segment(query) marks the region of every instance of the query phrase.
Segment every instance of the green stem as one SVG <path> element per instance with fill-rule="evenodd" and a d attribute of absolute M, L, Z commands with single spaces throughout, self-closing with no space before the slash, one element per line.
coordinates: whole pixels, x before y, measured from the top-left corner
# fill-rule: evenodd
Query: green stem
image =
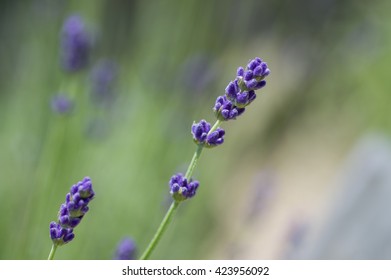
<path fill-rule="evenodd" d="M 214 124 L 211 129 L 208 133 L 208 136 L 210 134 L 218 128 L 218 126 L 223 122 L 221 120 L 217 120 Z"/>
<path fill-rule="evenodd" d="M 170 223 L 173 215 L 175 211 L 178 207 L 180 203 L 179 201 L 174 201 L 167 212 L 160 225 L 153 238 L 150 242 L 148 246 L 140 258 L 140 260 L 144 260 L 148 259 L 158 243 L 166 229 Z M 185 176 L 185 178 L 189 181 L 197 164 L 199 158 L 203 149 L 204 145 L 198 145 L 187 170 Z M 208 135 L 214 131 L 221 124 L 221 120 L 217 120 L 208 133 Z"/>
<path fill-rule="evenodd" d="M 197 164 L 199 158 L 203 149 L 203 145 L 198 145 L 196 150 L 191 161 L 185 175 L 185 177 L 188 181 L 192 175 L 195 168 Z"/>
<path fill-rule="evenodd" d="M 158 229 L 153 238 L 144 252 L 140 258 L 140 260 L 144 260 L 148 259 L 150 255 L 156 246 L 166 229 L 168 225 L 171 221 L 173 215 L 179 204 L 179 202 L 177 201 L 173 201 L 171 205 L 160 225 Z"/>
<path fill-rule="evenodd" d="M 50 251 L 48 258 L 48 260 L 53 260 L 54 258 L 55 253 L 57 249 L 58 245 L 53 244 Z"/>

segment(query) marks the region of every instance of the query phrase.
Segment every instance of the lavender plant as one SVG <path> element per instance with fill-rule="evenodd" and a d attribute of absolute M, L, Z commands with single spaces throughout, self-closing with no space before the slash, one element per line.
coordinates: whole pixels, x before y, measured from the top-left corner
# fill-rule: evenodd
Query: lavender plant
<path fill-rule="evenodd" d="M 65 203 L 62 204 L 58 213 L 58 221 L 56 222 L 52 221 L 49 226 L 50 236 L 53 243 L 48 259 L 53 260 L 57 247 L 68 243 L 73 240 L 75 236 L 73 232 L 74 228 L 79 224 L 89 209 L 88 204 L 94 198 L 95 194 L 92 187 L 92 183 L 89 177 L 85 177 L 82 181 L 80 181 L 71 187 L 70 192 L 66 194 Z"/>
<path fill-rule="evenodd" d="M 92 45 L 90 37 L 85 26 L 85 23 L 80 15 L 75 14 L 68 17 L 63 24 L 60 36 L 60 58 L 61 68 L 67 73 L 77 73 L 86 68 L 88 63 Z M 53 112 L 64 115 L 70 112 L 73 108 L 75 104 L 74 97 L 76 93 L 78 85 L 78 81 L 72 74 L 72 79 L 67 84 L 60 87 L 61 94 L 52 97 L 51 104 Z"/>
<path fill-rule="evenodd" d="M 197 147 L 195 152 L 191 160 L 185 175 L 179 173 L 172 176 L 169 182 L 170 191 L 173 201 L 156 232 L 140 259 L 144 260 L 149 258 L 171 221 L 174 214 L 178 207 L 182 202 L 195 196 L 199 186 L 199 182 L 191 178 L 198 161 L 204 148 L 213 148 L 224 143 L 225 130 L 219 127 L 224 121 L 234 120 L 245 112 L 247 106 L 251 104 L 256 99 L 256 95 L 255 91 L 263 88 L 266 84 L 265 77 L 269 75 L 270 73 L 267 63 L 258 57 L 249 61 L 246 68 L 240 67 L 237 70 L 237 74 L 235 79 L 229 83 L 225 90 L 225 94 L 218 97 L 213 108 L 216 120 L 213 126 L 205 120 L 193 124 L 191 128 L 193 139 Z"/>

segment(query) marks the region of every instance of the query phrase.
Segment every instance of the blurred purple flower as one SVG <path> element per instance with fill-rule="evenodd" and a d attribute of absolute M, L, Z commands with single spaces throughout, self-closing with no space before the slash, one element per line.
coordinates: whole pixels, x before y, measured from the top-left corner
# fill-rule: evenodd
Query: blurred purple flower
<path fill-rule="evenodd" d="M 136 245 L 133 239 L 132 239 L 128 237 L 124 237 L 120 242 L 117 247 L 114 258 L 116 260 L 132 260 L 136 259 Z"/>
<path fill-rule="evenodd" d="M 59 114 L 66 114 L 70 112 L 73 108 L 73 103 L 66 95 L 60 94 L 55 96 L 54 96 L 51 101 L 51 107 L 53 111 Z"/>
<path fill-rule="evenodd" d="M 79 15 L 70 15 L 66 20 L 63 25 L 61 36 L 61 60 L 62 66 L 66 71 L 70 72 L 74 72 L 86 67 L 89 57 L 91 46 L 91 41 L 89 35 L 86 30 L 85 25 L 82 19 Z"/>
<path fill-rule="evenodd" d="M 92 69 L 90 77 L 92 90 L 91 91 L 93 100 L 100 104 L 105 104 L 110 103 L 113 99 L 113 90 L 115 81 L 117 77 L 118 72 L 118 68 L 116 63 L 110 60 L 101 60 Z"/>

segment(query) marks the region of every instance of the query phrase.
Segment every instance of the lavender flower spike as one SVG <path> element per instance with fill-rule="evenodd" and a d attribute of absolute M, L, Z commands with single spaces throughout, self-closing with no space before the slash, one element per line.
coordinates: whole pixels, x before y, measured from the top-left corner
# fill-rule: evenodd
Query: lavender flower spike
<path fill-rule="evenodd" d="M 190 179 L 189 183 L 188 180 L 180 173 L 177 174 L 172 176 L 169 182 L 170 188 L 170 192 L 175 201 L 179 202 L 185 200 L 194 196 L 199 186 L 199 182 L 195 180 Z"/>
<path fill-rule="evenodd" d="M 134 260 L 136 257 L 136 245 L 133 239 L 129 238 L 130 237 L 126 237 L 122 239 L 118 245 L 115 255 L 114 259 L 119 260 Z"/>
<path fill-rule="evenodd" d="M 87 65 L 90 51 L 91 45 L 90 39 L 85 27 L 84 23 L 82 19 L 79 15 L 73 15 L 68 17 L 63 26 L 61 37 L 61 62 L 63 67 L 65 71 L 73 72 L 77 71 L 83 68 Z"/>
<path fill-rule="evenodd" d="M 52 222 L 50 225 L 50 235 L 52 240 L 55 245 L 62 245 L 70 241 L 74 238 L 73 230 L 81 221 L 84 216 L 89 210 L 88 206 L 89 202 L 93 199 L 95 194 L 93 190 L 91 181 L 89 177 L 85 177 L 84 179 L 71 187 L 70 192 L 66 196 L 66 201 L 61 206 L 58 215 L 58 223 Z"/>
<path fill-rule="evenodd" d="M 192 130 L 193 138 L 196 144 L 201 144 L 209 148 L 214 147 L 220 145 L 224 142 L 224 138 L 225 132 L 222 128 L 218 128 L 214 131 L 210 133 L 211 127 L 210 123 L 209 123 L 204 120 L 202 120 L 198 123 L 193 123 L 192 128 Z"/>

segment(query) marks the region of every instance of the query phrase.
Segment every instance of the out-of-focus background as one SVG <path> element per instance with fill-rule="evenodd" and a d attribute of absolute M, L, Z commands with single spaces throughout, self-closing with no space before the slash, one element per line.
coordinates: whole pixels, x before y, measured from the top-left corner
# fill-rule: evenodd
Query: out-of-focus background
<path fill-rule="evenodd" d="M 154 259 L 391 259 L 391 109 L 391 19 L 391 1 L 339 1 L 335 0 L 259 1 L 123 1 L 7 0 L 0 3 L 0 259 L 46 259 L 51 246 L 48 228 L 71 185 L 88 175 L 92 180 L 96 195 L 85 218 L 75 230 L 75 240 L 57 250 L 56 259 L 112 259 L 118 242 L 127 235 L 136 241 L 139 253 L 145 248 L 160 222 L 170 202 L 168 181 L 173 173 L 185 171 L 195 149 L 190 132 L 191 122 L 203 119 L 214 122 L 212 107 L 217 96 L 223 94 L 227 83 L 235 77 L 237 67 L 246 65 L 249 59 L 259 56 L 267 62 L 271 71 L 266 87 L 260 90 L 257 98 L 239 119 L 222 124 L 226 131 L 225 143 L 221 147 L 204 151 L 194 176 L 202 183 L 197 195 L 183 204 L 153 255 Z M 90 59 L 86 68 L 75 73 L 64 72 L 60 62 L 61 31 L 65 20 L 75 13 L 83 19 L 92 44 Z M 96 88 L 94 76 L 102 66 L 108 66 L 103 92 Z M 53 108 L 53 99 L 60 94 L 73 100 L 72 108 Z"/>

